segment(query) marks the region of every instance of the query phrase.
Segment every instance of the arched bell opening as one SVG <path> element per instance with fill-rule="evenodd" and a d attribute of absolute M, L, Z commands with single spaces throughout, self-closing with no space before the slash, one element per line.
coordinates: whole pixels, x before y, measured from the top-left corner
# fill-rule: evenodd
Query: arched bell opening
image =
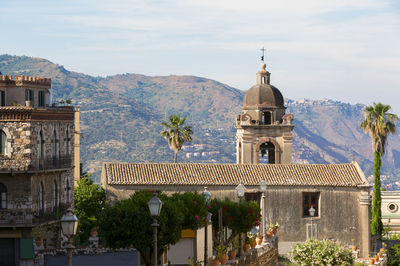
<path fill-rule="evenodd" d="M 259 163 L 268 164 L 275 164 L 275 147 L 273 143 L 271 142 L 265 142 L 261 144 L 259 150 L 260 150 L 260 154 Z"/>
<path fill-rule="evenodd" d="M 263 111 L 262 118 L 262 124 L 265 125 L 271 125 L 272 123 L 272 115 L 270 111 L 265 111 L 264 113 Z"/>

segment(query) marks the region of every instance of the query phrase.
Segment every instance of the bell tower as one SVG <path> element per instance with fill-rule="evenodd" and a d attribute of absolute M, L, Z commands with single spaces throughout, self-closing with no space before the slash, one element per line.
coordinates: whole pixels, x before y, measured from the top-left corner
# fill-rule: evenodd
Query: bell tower
<path fill-rule="evenodd" d="M 237 164 L 256 164 L 260 163 L 277 164 L 292 164 L 292 131 L 294 127 L 292 123 L 293 119 L 293 114 L 285 114 L 284 98 L 279 90 L 270 84 L 270 72 L 266 71 L 266 66 L 263 61 L 260 69 L 257 73 L 257 84 L 250 88 L 245 95 L 243 102 L 242 113 L 236 116 L 236 126 L 237 132 L 236 136 L 237 144 Z"/>

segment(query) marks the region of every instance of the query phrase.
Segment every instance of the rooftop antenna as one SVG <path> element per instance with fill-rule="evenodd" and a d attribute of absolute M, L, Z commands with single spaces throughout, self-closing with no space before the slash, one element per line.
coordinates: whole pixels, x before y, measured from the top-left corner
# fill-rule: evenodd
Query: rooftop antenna
<path fill-rule="evenodd" d="M 266 50 L 263 46 L 262 49 L 259 49 L 263 52 L 262 53 L 261 61 L 264 62 L 264 53 Z"/>

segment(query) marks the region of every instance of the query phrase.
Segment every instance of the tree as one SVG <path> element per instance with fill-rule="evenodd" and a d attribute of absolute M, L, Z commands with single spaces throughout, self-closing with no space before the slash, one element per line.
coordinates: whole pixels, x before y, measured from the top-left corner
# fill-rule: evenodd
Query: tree
<path fill-rule="evenodd" d="M 147 191 L 139 191 L 126 200 L 117 201 L 114 206 L 107 206 L 101 216 L 100 223 L 100 232 L 106 240 L 108 245 L 113 248 L 124 248 L 132 246 L 140 253 L 146 265 L 152 265 L 153 253 L 153 229 L 151 225 L 153 221 L 148 206 L 148 202 L 153 195 Z M 179 204 L 176 204 L 171 198 L 163 194 L 157 195 L 163 202 L 160 217 L 157 218 L 159 224 L 157 237 L 158 245 L 158 256 L 159 258 L 169 245 L 175 244 L 179 240 L 181 236 L 183 217 L 182 213 L 179 209 Z"/>
<path fill-rule="evenodd" d="M 75 209 L 74 211 L 77 216 L 79 220 L 78 227 L 78 236 L 80 240 L 88 240 L 91 230 L 98 227 L 98 221 L 99 217 L 105 206 L 106 202 L 106 194 L 104 189 L 93 183 L 90 177 L 82 177 L 79 182 L 77 187 L 75 189 L 74 199 L 75 203 Z"/>
<path fill-rule="evenodd" d="M 205 226 L 205 222 L 208 214 L 208 210 L 206 201 L 204 197 L 197 192 L 186 192 L 184 193 L 175 193 L 171 196 L 171 200 L 177 204 L 179 209 L 182 213 L 184 219 L 182 223 L 182 229 L 189 229 L 196 230 L 201 227 Z"/>
<path fill-rule="evenodd" d="M 167 140 L 169 146 L 174 152 L 174 163 L 178 162 L 177 161 L 177 155 L 180 150 L 185 142 L 189 142 L 192 140 L 192 136 L 193 132 L 191 126 L 182 126 L 185 122 L 186 118 L 179 115 L 171 115 L 169 118 L 169 122 L 162 122 L 163 127 L 164 125 L 165 130 L 161 131 L 161 135 Z"/>
<path fill-rule="evenodd" d="M 374 154 L 374 195 L 372 205 L 372 210 L 371 233 L 381 238 L 383 229 L 383 225 L 381 219 L 381 192 L 380 171 L 382 162 L 381 159 L 385 152 L 385 148 L 387 144 L 387 140 L 388 134 L 392 134 L 395 133 L 395 121 L 399 119 L 395 114 L 387 113 L 391 109 L 390 105 L 385 105 L 381 103 L 373 103 L 373 106 L 367 106 L 364 110 L 364 120 L 360 123 L 360 128 L 370 135 L 372 143 L 372 147 Z"/>
<path fill-rule="evenodd" d="M 219 232 L 219 217 L 218 213 L 221 208 L 222 212 L 222 226 L 227 227 L 232 230 L 232 235 L 226 242 L 223 238 L 222 241 L 225 246 L 229 244 L 233 239 L 236 235 L 248 232 L 254 227 L 259 225 L 261 217 L 260 214 L 260 208 L 256 202 L 252 201 L 244 201 L 240 203 L 231 201 L 227 198 L 223 199 L 225 200 L 215 199 L 212 200 L 210 206 L 210 211 L 212 214 L 212 222 L 214 230 L 213 231 L 217 234 L 223 234 L 223 232 Z M 214 241 L 218 244 L 220 243 L 219 238 L 214 236 Z"/>

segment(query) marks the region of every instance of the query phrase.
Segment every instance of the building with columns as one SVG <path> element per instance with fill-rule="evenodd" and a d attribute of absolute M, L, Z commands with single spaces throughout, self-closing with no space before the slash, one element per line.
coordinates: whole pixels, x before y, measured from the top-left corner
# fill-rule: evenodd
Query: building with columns
<path fill-rule="evenodd" d="M 278 222 L 281 226 L 279 230 L 279 243 L 280 253 L 286 254 L 295 243 L 302 242 L 310 238 L 339 240 L 343 245 L 358 245 L 361 257 L 367 257 L 370 249 L 370 207 L 370 185 L 356 162 L 341 164 L 292 164 L 292 132 L 295 125 L 292 114 L 285 114 L 284 99 L 280 91 L 270 84 L 270 74 L 263 63 L 261 69 L 257 74 L 257 84 L 249 89 L 244 97 L 242 111 L 235 119 L 237 147 L 237 164 L 203 164 L 181 163 L 176 164 L 160 163 L 147 164 L 111 162 L 103 164 L 101 182 L 106 191 L 108 200 L 123 199 L 128 197 L 137 190 L 150 190 L 168 193 L 184 191 L 203 191 L 205 185 L 214 197 L 238 200 L 235 188 L 240 182 L 246 186 L 245 199 L 260 202 L 262 198 L 264 209 L 262 213 L 266 224 Z M 267 188 L 263 198 L 259 185 L 262 180 L 266 180 Z M 315 208 L 314 217 L 310 216 L 310 208 Z"/>
<path fill-rule="evenodd" d="M 0 194 L 1 198 L 0 213 L 0 257 L 1 265 L 33 265 L 33 251 L 34 247 L 32 229 L 49 222 L 57 220 L 60 212 L 73 203 L 74 179 L 74 167 L 79 168 L 79 164 L 74 163 L 74 157 L 79 158 L 79 147 L 74 146 L 75 124 L 80 122 L 74 118 L 78 110 L 71 106 L 54 106 L 50 105 L 51 93 L 51 79 L 35 77 L 0 75 Z"/>

